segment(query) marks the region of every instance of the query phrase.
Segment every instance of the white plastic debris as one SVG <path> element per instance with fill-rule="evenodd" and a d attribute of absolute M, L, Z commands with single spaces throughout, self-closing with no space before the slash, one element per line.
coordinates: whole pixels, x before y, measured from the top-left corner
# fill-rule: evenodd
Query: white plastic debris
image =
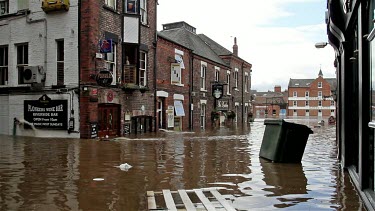
<path fill-rule="evenodd" d="M 124 171 L 128 171 L 131 167 L 132 169 L 132 166 L 130 164 L 126 163 L 122 164 L 119 166 L 115 166 L 121 169 L 120 170 Z"/>
<path fill-rule="evenodd" d="M 95 178 L 92 180 L 97 181 L 104 181 L 104 178 Z"/>

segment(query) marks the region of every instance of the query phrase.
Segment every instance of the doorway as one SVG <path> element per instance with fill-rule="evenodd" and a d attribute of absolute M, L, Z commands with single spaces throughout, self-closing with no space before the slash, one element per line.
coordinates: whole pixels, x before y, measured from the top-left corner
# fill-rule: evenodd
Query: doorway
<path fill-rule="evenodd" d="M 98 136 L 101 137 L 107 137 L 105 136 L 112 137 L 116 137 L 120 135 L 120 105 L 112 104 L 99 104 L 98 109 L 98 124 L 99 122 L 98 129 Z"/>

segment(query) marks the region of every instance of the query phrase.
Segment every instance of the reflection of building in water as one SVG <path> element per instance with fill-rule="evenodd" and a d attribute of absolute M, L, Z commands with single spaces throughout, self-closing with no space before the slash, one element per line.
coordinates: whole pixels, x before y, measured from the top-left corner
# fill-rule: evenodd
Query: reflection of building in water
<path fill-rule="evenodd" d="M 302 165 L 298 164 L 274 163 L 264 159 L 260 158 L 261 168 L 264 174 L 264 180 L 267 185 L 272 186 L 271 188 L 266 188 L 263 190 L 271 192 L 274 194 L 267 195 L 271 197 L 274 196 L 280 196 L 276 199 L 280 200 L 281 204 L 275 204 L 274 206 L 279 208 L 293 206 L 299 203 L 307 201 L 312 198 L 303 197 L 303 194 L 307 194 L 307 179 L 303 171 Z M 295 196 L 301 194 L 299 198 Z M 290 199 L 288 195 L 293 195 Z"/>

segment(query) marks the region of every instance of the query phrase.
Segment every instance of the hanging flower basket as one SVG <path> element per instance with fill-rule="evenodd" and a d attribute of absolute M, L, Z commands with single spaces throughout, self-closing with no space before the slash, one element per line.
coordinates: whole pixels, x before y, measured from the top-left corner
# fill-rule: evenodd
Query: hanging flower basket
<path fill-rule="evenodd" d="M 213 121 L 219 119 L 220 117 L 220 113 L 217 111 L 212 111 L 211 114 L 211 118 Z"/>
<path fill-rule="evenodd" d="M 229 111 L 227 114 L 227 118 L 229 119 L 233 119 L 231 120 L 235 119 L 236 115 L 234 111 Z"/>

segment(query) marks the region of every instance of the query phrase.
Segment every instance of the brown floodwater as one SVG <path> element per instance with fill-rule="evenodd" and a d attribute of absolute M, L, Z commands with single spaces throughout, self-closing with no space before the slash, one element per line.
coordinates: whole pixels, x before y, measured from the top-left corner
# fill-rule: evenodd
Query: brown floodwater
<path fill-rule="evenodd" d="M 258 157 L 265 127 L 261 119 L 244 129 L 222 128 L 210 131 L 197 133 L 184 133 L 166 132 L 112 141 L 80 140 L 49 138 L 35 138 L 0 136 L 0 210 L 119 210 L 134 211 L 147 209 L 146 191 L 189 189 L 212 187 L 220 188 L 219 192 L 227 198 L 230 204 L 238 210 L 273 210 L 277 209 L 296 210 L 364 210 L 364 207 L 346 172 L 341 169 L 338 161 L 334 126 L 325 126 L 321 128 L 313 128 L 314 134 L 310 135 L 301 164 L 289 164 L 273 163 Z M 132 165 L 126 172 L 117 167 L 125 163 Z M 299 122 L 313 127 L 318 121 Z M 98 177 L 102 181 L 95 181 Z"/>

